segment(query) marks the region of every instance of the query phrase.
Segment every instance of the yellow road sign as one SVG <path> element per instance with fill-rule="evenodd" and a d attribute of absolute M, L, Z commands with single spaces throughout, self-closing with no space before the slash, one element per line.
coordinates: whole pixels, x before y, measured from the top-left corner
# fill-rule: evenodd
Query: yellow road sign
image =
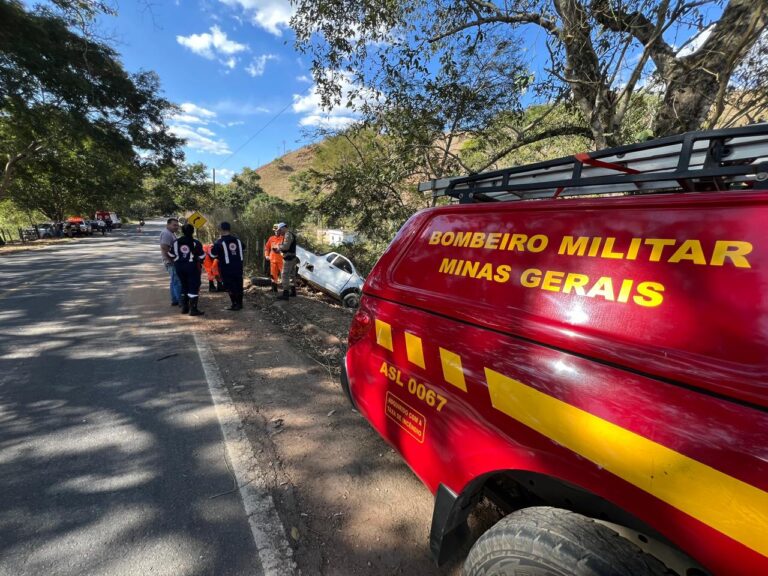
<path fill-rule="evenodd" d="M 193 225 L 197 230 L 206 224 L 207 220 L 203 215 L 196 211 L 187 218 L 187 222 Z"/>

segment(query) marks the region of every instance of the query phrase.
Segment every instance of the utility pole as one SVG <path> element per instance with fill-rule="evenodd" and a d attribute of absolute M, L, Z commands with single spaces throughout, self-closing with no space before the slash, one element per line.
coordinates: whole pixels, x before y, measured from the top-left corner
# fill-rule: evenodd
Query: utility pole
<path fill-rule="evenodd" d="M 215 168 L 213 168 L 213 195 L 215 198 L 216 190 L 216 175 Z"/>

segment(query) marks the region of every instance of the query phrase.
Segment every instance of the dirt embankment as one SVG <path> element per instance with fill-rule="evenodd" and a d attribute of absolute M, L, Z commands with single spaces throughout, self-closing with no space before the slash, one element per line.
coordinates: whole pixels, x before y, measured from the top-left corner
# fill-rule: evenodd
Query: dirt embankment
<path fill-rule="evenodd" d="M 349 405 L 338 384 L 338 363 L 343 355 L 352 312 L 334 304 L 324 296 L 301 290 L 299 297 L 287 303 L 275 301 L 268 288 L 248 288 L 245 309 L 240 313 L 224 312 L 224 295 L 205 295 L 202 304 L 206 311 L 205 321 L 198 324 L 207 336 L 252 443 L 259 465 L 267 474 L 275 502 L 295 551 L 299 567 L 303 575 L 375 575 L 408 574 L 419 575 L 460 574 L 456 564 L 438 570 L 430 558 L 428 546 L 433 497 L 398 456 Z"/>

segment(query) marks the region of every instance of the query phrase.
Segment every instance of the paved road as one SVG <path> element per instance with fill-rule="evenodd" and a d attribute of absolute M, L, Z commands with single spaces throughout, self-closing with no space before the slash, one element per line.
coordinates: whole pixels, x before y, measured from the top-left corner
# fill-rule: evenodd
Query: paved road
<path fill-rule="evenodd" d="M 131 230 L 38 251 L 0 255 L 0 576 L 77 575 L 220 575 L 261 574 L 256 550 L 239 495 L 227 466 L 221 433 L 191 333 L 185 327 L 196 320 L 173 313 L 156 245 L 160 226 L 157 222 L 140 235 Z"/>

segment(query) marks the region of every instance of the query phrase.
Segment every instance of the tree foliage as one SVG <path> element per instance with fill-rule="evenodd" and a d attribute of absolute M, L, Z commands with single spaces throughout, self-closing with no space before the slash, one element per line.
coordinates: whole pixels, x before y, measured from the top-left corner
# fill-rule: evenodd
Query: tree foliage
<path fill-rule="evenodd" d="M 473 103 L 482 103 L 486 87 L 505 84 L 510 95 L 524 96 L 526 102 L 569 105 L 576 113 L 572 124 L 560 126 L 556 136 L 588 133 L 598 148 L 626 141 L 625 126 L 639 91 L 659 93 L 658 105 L 651 115 L 651 133 L 661 136 L 717 124 L 737 98 L 746 116 L 762 111 L 768 101 L 766 84 L 757 82 L 768 68 L 765 44 L 758 41 L 768 25 L 768 0 L 709 0 L 519 0 L 512 2 L 471 0 L 298 0 L 292 25 L 297 35 L 297 46 L 312 55 L 314 76 L 326 104 L 338 103 L 345 96 L 344 85 L 350 82 L 381 95 L 377 105 L 357 106 L 371 120 L 384 109 L 400 109 L 407 100 L 423 111 L 436 105 L 450 111 L 473 111 Z M 552 134 L 536 123 L 514 137 L 526 142 Z M 446 133 L 478 128 L 471 122 L 454 124 L 432 115 Z M 738 72 L 749 58 L 752 81 L 747 83 Z M 421 101 L 412 97 L 414 91 L 432 96 Z M 521 81 L 525 67 L 530 71 L 529 82 Z M 512 111 L 511 102 L 497 101 Z M 543 60 L 525 59 L 529 53 Z M 677 45 L 690 40 L 688 49 Z M 492 116 L 498 108 L 487 109 Z M 454 101 L 462 93 L 467 98 Z"/>
<path fill-rule="evenodd" d="M 379 135 L 369 128 L 349 131 L 328 139 L 319 145 L 312 168 L 295 176 L 291 187 L 312 215 L 322 215 L 323 223 L 358 230 L 370 241 L 386 245 L 405 221 L 415 211 L 428 205 L 425 199 L 415 192 L 415 183 L 421 170 L 418 156 L 403 154 L 399 139 Z"/>
<path fill-rule="evenodd" d="M 4 159 L 0 198 L 8 193 L 15 175 L 21 174 L 19 166 L 59 146 L 53 139 L 60 137 L 65 126 L 72 129 L 68 139 L 84 133 L 110 135 L 100 143 L 113 147 L 113 152 L 120 156 L 130 151 L 134 156 L 130 162 L 137 170 L 154 165 L 173 163 L 181 158 L 180 141 L 167 130 L 165 118 L 176 108 L 160 95 L 159 79 L 153 72 L 127 73 L 121 65 L 118 54 L 109 46 L 77 31 L 73 23 L 106 10 L 100 3 L 87 1 L 73 3 L 60 0 L 50 6 L 29 11 L 17 0 L 0 0 L 0 134 L 0 153 Z M 49 120 L 51 113 L 56 116 L 56 130 L 52 132 Z M 55 12 L 57 5 L 65 10 Z M 28 181 L 20 186 L 28 189 Z"/>
<path fill-rule="evenodd" d="M 140 184 L 140 172 L 137 168 L 135 156 L 130 144 L 110 130 L 100 130 L 89 123 L 73 123 L 72 117 L 64 112 L 52 110 L 47 115 L 45 128 L 50 137 L 50 142 L 36 154 L 18 167 L 18 175 L 14 182 L 12 198 L 17 205 L 28 210 L 38 210 L 52 220 L 60 220 L 72 214 L 88 214 L 99 208 L 124 206 L 135 196 Z"/>
<path fill-rule="evenodd" d="M 242 213 L 251 201 L 258 199 L 263 199 L 267 196 L 259 183 L 261 178 L 257 172 L 251 168 L 245 167 L 242 171 L 234 175 L 229 184 L 223 186 L 217 191 L 216 200 L 219 205 L 231 211 L 236 216 Z"/>
<path fill-rule="evenodd" d="M 186 211 L 197 211 L 208 212 L 214 208 L 214 202 L 211 183 L 208 178 L 208 170 L 203 163 L 196 163 L 190 164 L 180 163 L 155 169 L 143 179 L 141 196 L 130 206 L 130 212 L 138 216 L 152 214 L 174 215 Z"/>

